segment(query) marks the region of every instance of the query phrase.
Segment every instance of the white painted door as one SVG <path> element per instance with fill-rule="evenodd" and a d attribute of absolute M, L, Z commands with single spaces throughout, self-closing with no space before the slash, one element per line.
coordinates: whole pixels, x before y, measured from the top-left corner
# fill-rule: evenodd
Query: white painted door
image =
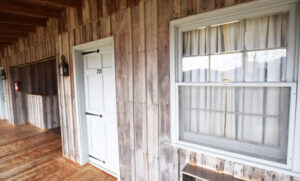
<path fill-rule="evenodd" d="M 83 56 L 84 64 L 84 74 L 85 90 L 86 114 L 88 130 L 88 140 L 90 161 L 114 173 L 117 173 L 118 167 L 118 143 L 117 124 L 116 101 L 115 81 L 114 66 L 113 45 L 107 45 L 97 48 L 101 51 L 98 54 L 97 52 L 88 54 Z"/>

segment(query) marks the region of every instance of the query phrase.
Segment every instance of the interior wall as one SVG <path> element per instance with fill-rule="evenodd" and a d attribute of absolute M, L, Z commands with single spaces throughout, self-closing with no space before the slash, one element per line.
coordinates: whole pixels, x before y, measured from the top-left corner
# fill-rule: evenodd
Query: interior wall
<path fill-rule="evenodd" d="M 57 94 L 57 84 L 56 65 L 56 61 L 54 57 L 52 59 L 45 61 L 27 65 L 15 66 L 10 68 L 11 86 L 12 94 L 12 102 L 13 106 L 14 118 L 15 123 L 19 124 L 23 124 L 28 121 L 28 114 L 27 105 L 26 94 L 39 94 L 43 95 L 52 94 Z M 14 91 L 14 82 L 18 81 L 20 85 L 20 91 L 18 92 Z"/>
<path fill-rule="evenodd" d="M 57 83 L 56 66 L 56 62 L 55 57 L 54 59 L 35 64 L 32 64 L 28 66 L 21 67 L 21 69 L 27 70 L 27 71 L 30 75 L 30 86 L 31 90 L 29 90 L 29 93 L 34 94 L 40 94 L 44 95 L 49 94 L 57 94 Z"/>
<path fill-rule="evenodd" d="M 72 53 L 72 46 L 111 36 L 115 37 L 115 49 L 117 100 L 119 140 L 121 180 L 159 180 L 163 181 L 170 180 L 179 180 L 180 171 L 186 163 L 192 162 L 204 167 L 233 175 L 239 178 L 248 178 L 266 180 L 287 180 L 296 179 L 289 176 L 253 167 L 210 156 L 171 147 L 170 124 L 170 99 L 169 90 L 170 86 L 169 67 L 169 21 L 174 19 L 246 2 L 247 0 L 121 0 L 82 0 L 82 12 L 72 8 L 68 8 L 62 13 L 61 20 L 50 19 L 46 28 L 38 28 L 36 34 L 30 34 L 29 38 L 24 38 L 1 53 L 1 61 L 8 72 L 8 67 L 26 62 L 35 62 L 38 58 L 56 55 L 58 61 L 61 55 L 65 55 L 70 67 L 70 76 L 66 77 L 58 76 L 58 90 L 60 113 L 60 117 L 62 128 L 63 155 L 71 160 L 79 162 L 79 153 L 74 96 Z"/>

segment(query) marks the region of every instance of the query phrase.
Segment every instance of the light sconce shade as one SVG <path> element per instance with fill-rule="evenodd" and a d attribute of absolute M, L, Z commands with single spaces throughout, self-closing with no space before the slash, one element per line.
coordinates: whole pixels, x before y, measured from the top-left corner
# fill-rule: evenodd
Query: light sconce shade
<path fill-rule="evenodd" d="M 65 60 L 65 56 L 63 54 L 61 57 L 61 64 L 59 66 L 59 71 L 61 76 L 69 76 L 69 66 L 66 62 Z"/>

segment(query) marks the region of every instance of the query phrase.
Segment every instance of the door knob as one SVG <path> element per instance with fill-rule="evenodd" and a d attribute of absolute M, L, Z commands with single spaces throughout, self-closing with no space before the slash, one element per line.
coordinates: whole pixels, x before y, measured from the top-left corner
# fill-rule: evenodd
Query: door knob
<path fill-rule="evenodd" d="M 101 113 L 100 116 L 101 119 L 103 117 Z"/>

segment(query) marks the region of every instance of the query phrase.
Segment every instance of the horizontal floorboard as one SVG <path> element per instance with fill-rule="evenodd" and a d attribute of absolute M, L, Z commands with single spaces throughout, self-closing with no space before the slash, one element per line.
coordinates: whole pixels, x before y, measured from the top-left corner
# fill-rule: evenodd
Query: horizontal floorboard
<path fill-rule="evenodd" d="M 33 126 L 28 124 L 19 126 L 11 126 L 4 121 L 0 121 L 0 181 L 5 180 L 80 180 L 90 180 L 111 181 L 115 181 L 115 178 L 89 164 L 82 166 L 80 166 L 62 157 L 61 137 L 51 132 L 42 130 Z"/>

